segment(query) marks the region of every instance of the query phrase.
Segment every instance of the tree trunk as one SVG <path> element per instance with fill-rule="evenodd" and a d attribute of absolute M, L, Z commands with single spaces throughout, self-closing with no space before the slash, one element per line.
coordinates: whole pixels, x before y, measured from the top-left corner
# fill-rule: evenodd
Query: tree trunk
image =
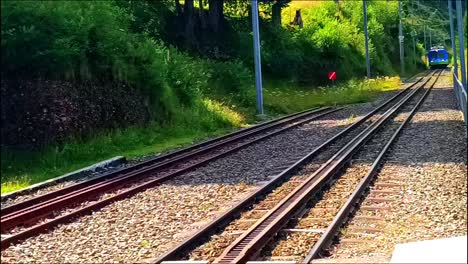
<path fill-rule="evenodd" d="M 176 11 L 177 15 L 180 15 L 182 12 L 181 6 L 179 0 L 175 0 Z"/>
<path fill-rule="evenodd" d="M 200 21 L 200 25 L 202 29 L 206 29 L 205 13 L 204 10 L 203 0 L 199 0 L 199 13 Z"/>
<path fill-rule="evenodd" d="M 211 30 L 215 33 L 219 33 L 222 27 L 223 17 L 223 12 L 224 0 L 209 0 L 209 18 Z"/>
<path fill-rule="evenodd" d="M 195 28 L 194 13 L 194 0 L 185 0 L 184 9 L 185 30 L 185 38 L 188 45 L 189 46 L 191 46 L 195 41 L 194 26 Z"/>
<path fill-rule="evenodd" d="M 294 19 L 292 23 L 291 24 L 299 26 L 299 28 L 303 28 L 303 23 L 301 14 L 301 10 L 299 9 L 300 10 L 296 10 L 296 14 Z"/>
<path fill-rule="evenodd" d="M 279 2 L 277 1 L 272 7 L 272 16 L 273 24 L 276 26 L 280 27 L 281 25 L 281 6 Z"/>

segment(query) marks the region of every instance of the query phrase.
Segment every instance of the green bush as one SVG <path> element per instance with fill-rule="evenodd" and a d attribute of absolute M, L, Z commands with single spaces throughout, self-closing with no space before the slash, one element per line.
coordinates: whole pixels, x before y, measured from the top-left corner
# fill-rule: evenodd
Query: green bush
<path fill-rule="evenodd" d="M 219 82 L 228 81 L 238 92 L 248 85 L 245 78 L 247 70 L 238 63 L 217 63 L 220 73 L 214 74 L 212 67 L 201 60 L 179 52 L 173 48 L 168 48 L 148 35 L 157 36 L 159 31 L 151 31 L 149 27 L 153 25 L 159 29 L 163 27 L 162 22 L 150 19 L 148 8 L 153 7 L 155 13 L 159 4 L 153 3 L 138 3 L 125 7 L 125 1 L 117 1 L 122 7 L 111 1 L 93 2 L 65 1 L 2 1 L 2 66 L 2 74 L 10 78 L 14 75 L 18 76 L 75 79 L 93 79 L 103 81 L 115 80 L 125 82 L 141 91 L 146 98 L 147 107 L 155 120 L 166 121 L 177 112 L 180 106 L 192 106 L 201 96 L 200 91 L 208 86 L 210 81 Z M 129 7 L 133 9 L 136 15 L 146 10 L 143 17 L 135 17 L 128 12 Z M 235 75 L 240 71 L 240 79 Z"/>
<path fill-rule="evenodd" d="M 166 31 L 172 14 L 170 8 L 165 1 L 138 1 L 118 0 L 114 0 L 117 6 L 124 8 L 127 12 L 131 14 L 131 26 L 130 28 L 132 32 L 141 33 L 146 33 L 151 36 L 160 39 L 164 39 L 167 35 Z"/>
<path fill-rule="evenodd" d="M 261 22 L 262 67 L 267 77 L 293 79 L 305 83 L 315 83 L 321 84 L 327 81 L 326 77 L 329 71 L 337 71 L 339 80 L 346 80 L 358 76 L 365 76 L 365 48 L 362 7 L 362 1 L 340 1 L 339 5 L 332 1 L 326 1 L 309 9 L 302 9 L 302 18 L 305 26 L 301 29 L 294 27 L 275 27 L 265 19 Z M 368 1 L 368 22 L 369 44 L 372 72 L 374 76 L 395 74 L 399 68 L 398 29 L 398 3 L 390 1 Z M 252 47 L 251 32 L 237 32 L 241 48 L 237 55 L 247 65 L 252 66 L 252 50 L 244 47 Z M 414 57 L 418 58 L 418 67 L 422 65 L 418 55 L 420 51 L 413 55 L 413 48 L 407 48 L 406 53 L 408 60 Z M 407 28 L 404 32 L 410 32 L 412 28 Z"/>
<path fill-rule="evenodd" d="M 207 95 L 214 95 L 218 98 L 227 101 L 231 100 L 231 103 L 239 103 L 243 106 L 247 107 L 253 105 L 254 92 L 255 90 L 253 86 L 254 78 L 251 72 L 240 61 L 226 62 L 219 62 L 211 60 L 206 62 L 206 66 L 209 71 L 209 76 L 208 81 L 210 84 L 208 88 L 203 91 Z"/>
<path fill-rule="evenodd" d="M 262 41 L 262 65 L 265 69 L 266 73 L 275 78 L 296 77 L 300 66 L 303 62 L 303 52 L 294 39 L 294 36 L 287 29 L 273 26 L 270 24 L 264 24 L 262 30 L 262 36 L 265 36 Z"/>

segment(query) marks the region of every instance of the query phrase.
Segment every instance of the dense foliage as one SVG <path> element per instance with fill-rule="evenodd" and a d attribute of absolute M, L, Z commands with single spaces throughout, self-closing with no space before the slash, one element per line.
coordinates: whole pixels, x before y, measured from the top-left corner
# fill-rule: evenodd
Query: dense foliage
<path fill-rule="evenodd" d="M 52 2 L 24 1 L 17 2 L 5 1 L 2 5 L 2 72 L 8 79 L 14 76 L 25 77 L 64 78 L 74 80 L 91 80 L 124 82 L 141 90 L 148 99 L 151 112 L 155 117 L 168 118 L 175 112 L 178 105 L 191 105 L 199 96 L 200 90 L 206 87 L 218 63 L 199 60 L 162 45 L 160 41 L 150 37 L 145 33 L 134 33 L 131 29 L 131 23 L 135 20 L 127 10 L 116 6 L 114 2 L 104 1 L 94 3 L 75 1 Z M 235 67 L 235 63 L 225 63 Z"/>
<path fill-rule="evenodd" d="M 139 21 L 126 8 L 109 1 L 92 2 L 80 1 L 41 2 L 37 1 L 2 1 L 2 79 L 9 80 L 38 79 L 66 80 L 75 83 L 74 87 L 81 86 L 83 82 L 92 82 L 93 89 L 104 89 L 97 94 L 105 94 L 105 89 L 109 89 L 109 83 L 115 83 L 114 87 L 124 86 L 143 96 L 142 104 L 146 105 L 148 118 L 160 122 L 171 122 L 176 114 L 180 114 L 180 108 L 206 108 L 201 99 L 202 90 L 208 88 L 210 84 L 229 80 L 236 92 L 242 95 L 242 89 L 249 88 L 251 74 L 237 62 L 221 62 L 197 59 L 162 44 L 160 40 L 148 35 L 158 33 L 142 31 L 141 27 L 154 23 L 151 19 L 138 25 Z M 15 82 L 2 82 L 2 123 L 7 122 L 10 116 L 20 120 L 32 119 L 27 116 L 40 105 L 45 105 L 50 102 L 21 97 L 10 105 L 13 94 L 24 94 L 27 90 L 12 92 L 12 89 L 22 89 L 26 86 L 15 86 Z M 18 127 L 13 126 L 2 126 L 2 142 L 11 143 L 20 143 L 12 139 L 12 135 L 18 132 Z M 99 116 L 113 110 L 102 108 L 100 112 L 93 114 L 96 120 L 112 123 L 119 119 L 118 115 L 112 120 L 101 120 Z M 29 138 L 29 143 L 49 141 L 45 138 Z M 77 104 L 85 105 L 88 99 L 85 95 Z M 217 122 L 217 126 L 225 122 L 221 117 Z M 69 89 L 70 85 L 64 84 L 61 89 Z M 98 99 L 93 102 L 101 105 Z M 227 69 L 219 73 L 218 69 Z M 22 104 L 26 107 L 16 107 Z M 121 104 L 120 109 L 126 108 Z M 31 103 L 36 105 L 28 107 Z M 37 120 L 41 118 L 31 117 Z"/>
<path fill-rule="evenodd" d="M 48 80 L 69 82 L 60 88 L 88 86 L 98 90 L 95 94 L 107 95 L 105 91 L 111 87 L 127 87 L 130 98 L 141 98 L 145 117 L 136 119 L 148 122 L 167 123 L 193 119 L 194 108 L 207 113 L 212 112 L 206 102 L 208 96 L 229 105 L 252 109 L 254 98 L 252 67 L 252 43 L 250 17 L 250 5 L 244 0 L 185 0 L 143 1 L 116 0 L 107 1 L 2 1 L 1 24 L 2 78 L 10 81 L 2 83 L 2 100 L 7 100 L 15 94 L 23 95 L 22 86 L 11 85 L 17 80 Z M 316 7 L 302 10 L 303 28 L 281 19 L 281 10 L 292 2 L 288 0 L 274 1 L 266 0 L 261 2 L 261 14 L 262 64 L 267 77 L 298 81 L 304 83 L 323 84 L 328 71 L 337 71 L 340 80 L 363 76 L 365 72 L 365 59 L 362 8 L 361 1 L 326 1 Z M 396 1 L 368 1 L 368 11 L 371 63 L 374 76 L 394 73 L 398 60 L 397 38 L 398 8 Z M 15 107 L 10 103 L 2 104 L 2 121 L 7 120 L 6 116 L 13 116 L 17 119 L 26 119 L 33 108 L 29 108 L 29 104 L 47 104 L 46 99 L 35 102 L 19 96 L 14 103 L 25 107 Z M 10 135 L 24 128 L 12 124 L 7 132 L 2 127 L 2 143 L 8 143 Z M 232 125 L 231 121 L 215 114 L 211 124 L 212 128 Z M 407 58 L 417 58 L 418 64 L 423 53 L 421 45 L 414 54 L 410 44 L 407 40 Z M 104 118 L 105 127 L 123 127 L 116 116 L 108 119 Z M 131 108 L 123 99 L 121 104 L 116 100 L 117 113 Z M 58 94 L 51 97 L 58 98 L 73 93 L 58 93 L 59 89 L 45 89 Z M 99 106 L 96 116 L 103 116 L 110 110 Z M 101 104 L 99 100 L 86 99 L 94 104 Z M 49 143 L 46 139 L 35 140 L 40 142 Z M 139 106 L 136 115 L 142 116 Z M 86 105 L 78 100 L 76 104 Z"/>

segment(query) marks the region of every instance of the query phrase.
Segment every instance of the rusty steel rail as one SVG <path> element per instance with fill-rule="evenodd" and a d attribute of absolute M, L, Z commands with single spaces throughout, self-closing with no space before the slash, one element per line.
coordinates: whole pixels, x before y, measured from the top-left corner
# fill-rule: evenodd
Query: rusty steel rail
<path fill-rule="evenodd" d="M 358 205 L 359 200 L 364 194 L 367 188 L 378 172 L 383 159 L 386 154 L 403 129 L 410 121 L 424 101 L 434 86 L 442 72 L 441 71 L 429 88 L 424 93 L 422 97 L 417 102 L 409 114 L 393 134 L 392 136 L 382 149 L 369 170 L 357 186 L 346 202 L 334 218 L 332 222 L 314 245 L 302 263 L 311 263 L 313 259 L 315 259 L 320 256 L 320 253 L 328 247 L 329 247 L 333 240 L 339 229 L 347 220 L 349 216 Z"/>
<path fill-rule="evenodd" d="M 331 138 L 286 169 L 237 204 L 184 241 L 173 248 L 157 259 L 154 263 L 160 263 L 164 261 L 169 261 L 178 259 L 184 256 L 185 253 L 191 250 L 201 243 L 207 240 L 211 235 L 234 219 L 246 208 L 250 206 L 258 199 L 266 194 L 297 171 L 333 143 L 355 129 L 364 122 L 369 119 L 385 107 L 410 91 L 413 86 L 420 82 L 423 78 L 418 78 L 416 81 L 382 104 L 368 113 L 353 124 Z"/>
<path fill-rule="evenodd" d="M 233 152 L 287 130 L 331 113 L 341 110 L 343 108 L 323 108 L 309 113 L 305 113 L 299 117 L 293 117 L 284 122 L 293 123 L 274 131 L 238 145 L 225 151 L 213 155 L 182 168 L 169 172 L 147 182 L 140 184 L 113 196 L 58 217 L 45 223 L 39 224 L 18 233 L 13 234 L 1 240 L 1 246 L 2 250 L 6 248 L 13 243 L 45 231 L 59 224 L 67 222 L 74 218 L 94 211 L 114 202 L 131 196 L 147 189 L 158 185 L 167 180 L 202 166 L 214 160 L 225 156 Z M 69 205 L 95 197 L 107 191 L 117 188 L 124 183 L 128 183 L 127 179 L 129 179 L 136 174 L 132 172 L 116 179 L 105 180 L 89 187 L 59 196 L 54 198 L 20 210 L 11 212 L 10 214 L 2 215 L 1 224 L 2 233 L 12 228 L 38 219 L 51 214 Z M 266 132 L 264 128 L 260 130 L 255 130 L 258 134 Z M 272 126 L 279 126 L 273 122 Z M 149 170 L 144 169 L 145 173 Z M 139 170 L 138 173 L 143 173 Z M 299 118 L 306 118 L 301 120 Z"/>
<path fill-rule="evenodd" d="M 400 101 L 385 112 L 378 120 L 374 122 L 341 149 L 326 162 L 291 193 L 233 242 L 224 251 L 215 261 L 217 263 L 244 263 L 257 254 L 266 244 L 294 215 L 299 209 L 305 207 L 306 202 L 316 195 L 326 184 L 330 182 L 337 171 L 342 168 L 351 157 L 407 102 L 430 80 L 428 78 L 423 84 L 404 96 Z"/>

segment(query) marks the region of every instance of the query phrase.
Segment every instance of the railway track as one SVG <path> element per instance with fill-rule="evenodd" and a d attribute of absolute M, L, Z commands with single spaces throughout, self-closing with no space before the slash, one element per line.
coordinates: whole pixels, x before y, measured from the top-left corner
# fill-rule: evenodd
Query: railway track
<path fill-rule="evenodd" d="M 19 241 L 46 231 L 60 224 L 68 222 L 77 217 L 90 213 L 118 200 L 124 199 L 147 189 L 158 185 L 167 180 L 200 167 L 210 162 L 246 147 L 288 130 L 342 109 L 325 107 L 301 112 L 245 129 L 149 160 L 131 167 L 126 168 L 95 178 L 78 183 L 2 208 L 1 212 L 2 250 Z"/>
<path fill-rule="evenodd" d="M 432 74 L 420 79 L 337 135 L 326 142 L 286 169 L 223 215 L 159 258 L 156 263 L 170 260 L 183 259 L 210 260 L 219 263 L 243 263 L 257 258 L 265 247 L 277 234 L 294 232 L 312 234 L 309 245 L 314 245 L 311 252 L 302 257 L 303 261 L 309 262 L 320 254 L 330 244 L 338 229 L 342 225 L 376 172 L 383 157 L 403 127 L 411 118 L 437 79 L 432 84 L 430 88 L 424 91 L 424 87 L 432 80 Z M 334 191 L 341 189 L 339 180 L 346 177 L 338 177 L 340 171 L 349 163 L 358 162 L 356 155 L 362 159 L 374 160 L 372 166 L 365 166 L 356 174 L 362 176 L 350 181 L 351 190 L 344 191 L 342 186 L 341 193 L 345 194 L 340 201 L 328 201 L 323 194 L 324 189 L 336 187 Z M 316 217 L 308 213 L 310 204 L 318 204 L 323 200 L 334 209 L 328 211 L 328 219 Z M 319 228 L 303 228 L 299 225 L 294 228 L 283 228 L 300 221 L 305 217 L 309 221 L 318 221 Z M 411 108 L 411 113 L 402 121 L 395 121 L 393 116 L 405 109 Z M 208 243 L 203 244 L 207 238 L 226 225 L 225 231 Z M 315 158 L 318 163 L 303 170 L 303 175 L 297 175 L 298 170 Z M 272 192 L 275 187 L 286 181 L 286 183 Z M 381 143 L 367 144 L 377 139 Z M 365 156 L 368 151 L 377 155 Z M 233 222 L 232 220 L 238 218 L 243 211 L 241 218 Z M 328 207 L 324 207 L 319 210 L 326 211 Z"/>
<path fill-rule="evenodd" d="M 311 250 L 308 246 L 306 255 L 301 257 L 297 260 L 309 264 L 312 260 L 328 254 L 328 250 L 350 215 L 358 208 L 368 212 L 380 211 L 384 213 L 390 209 L 386 205 L 388 199 L 379 195 L 372 197 L 373 205 L 366 204 L 361 206 L 358 203 L 377 174 L 385 155 L 403 128 L 410 120 L 424 100 L 437 80 L 438 75 L 425 91 L 419 91 L 420 97 L 412 97 L 407 104 L 403 106 L 402 113 L 386 124 L 379 133 L 367 143 L 361 149 L 351 160 L 345 171 L 337 176 L 337 180 L 326 192 L 323 198 L 299 219 L 297 224 L 293 225 L 292 229 L 303 230 L 307 231 L 310 226 L 316 228 L 315 233 L 316 237 L 309 236 L 308 239 L 303 240 L 306 245 L 314 245 Z M 372 237 L 372 233 L 380 230 L 375 226 L 363 226 L 356 225 L 348 227 L 345 231 L 348 235 L 355 234 L 364 237 Z M 398 183 L 389 182 L 378 184 L 376 193 L 388 191 L 388 187 L 398 187 Z M 343 240 L 343 243 L 360 243 L 354 239 Z M 376 220 L 372 217 L 363 217 L 365 221 L 372 222 Z M 287 238 L 282 241 L 287 245 Z M 283 250 L 278 250 L 279 256 Z M 275 254 L 266 254 L 272 256 Z"/>

